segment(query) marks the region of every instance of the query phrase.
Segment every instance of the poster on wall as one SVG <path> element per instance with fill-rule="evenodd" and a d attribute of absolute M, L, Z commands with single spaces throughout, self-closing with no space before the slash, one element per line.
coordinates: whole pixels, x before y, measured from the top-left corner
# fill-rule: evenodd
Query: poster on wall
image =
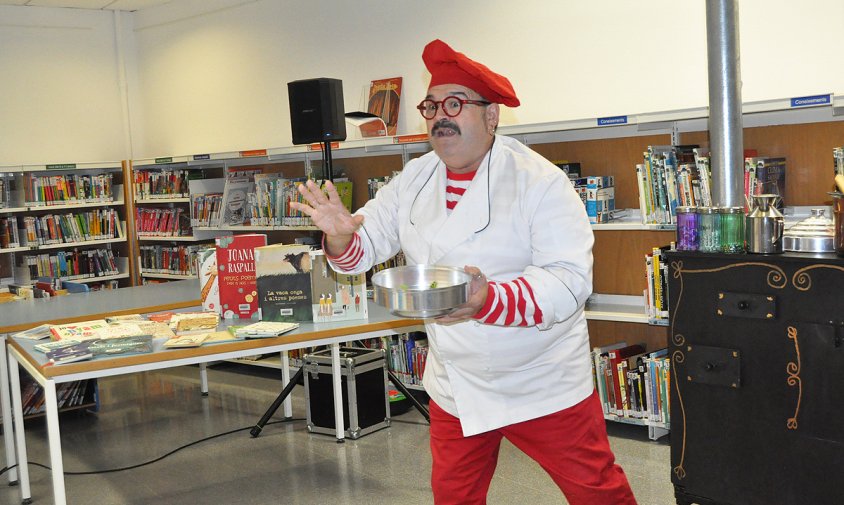
<path fill-rule="evenodd" d="M 382 118 L 387 127 L 387 136 L 396 136 L 397 125 L 402 84 L 402 77 L 389 78 L 371 81 L 368 102 L 368 108 L 367 112 L 374 114 Z"/>

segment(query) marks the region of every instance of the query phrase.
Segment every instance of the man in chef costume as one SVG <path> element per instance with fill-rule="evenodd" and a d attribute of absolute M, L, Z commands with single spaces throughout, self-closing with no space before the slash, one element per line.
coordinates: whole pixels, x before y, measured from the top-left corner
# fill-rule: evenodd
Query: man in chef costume
<path fill-rule="evenodd" d="M 422 59 L 432 76 L 427 95 L 417 108 L 425 119 L 433 151 L 410 162 L 360 210 L 350 215 L 329 182 L 324 192 L 311 182 L 298 187 L 308 204 L 290 204 L 309 215 L 324 234 L 323 246 L 334 270 L 347 273 L 361 273 L 403 251 L 408 264 L 440 265 L 464 268 L 472 277 L 469 301 L 447 316 L 426 321 L 429 350 L 423 383 L 430 398 L 430 442 L 433 462 L 432 485 L 435 504 L 483 504 L 495 469 L 501 440 L 503 436 L 545 468 L 572 505 L 627 505 L 636 503 L 624 473 L 614 462 L 599 401 L 593 387 L 584 305 L 592 290 L 593 235 L 583 204 L 562 170 L 513 138 L 495 135 L 501 105 L 517 107 L 520 103 L 509 80 L 436 39 L 426 45 Z"/>

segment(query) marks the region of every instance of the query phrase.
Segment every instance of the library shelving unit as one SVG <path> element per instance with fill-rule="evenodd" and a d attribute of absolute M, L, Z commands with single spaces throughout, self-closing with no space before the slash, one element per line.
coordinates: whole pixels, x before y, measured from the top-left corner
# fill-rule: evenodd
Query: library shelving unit
<path fill-rule="evenodd" d="M 137 284 L 194 278 L 196 274 L 194 261 L 197 253 L 213 241 L 215 233 L 195 232 L 190 225 L 190 194 L 187 186 L 191 179 L 206 177 L 203 167 L 188 166 L 186 162 L 169 158 L 144 159 L 130 162 L 132 187 L 131 208 L 127 209 L 133 217 L 133 228 L 137 243 L 132 253 L 137 259 L 138 270 L 133 273 L 133 281 Z"/>
<path fill-rule="evenodd" d="M 0 171 L 5 194 L 0 201 L 0 226 L 13 237 L 9 247 L 1 247 L 7 243 L 5 237 L 0 245 L 0 278 L 6 283 L 29 284 L 41 277 L 53 277 L 86 285 L 91 289 L 124 287 L 129 285 L 133 264 L 128 254 L 130 238 L 127 232 L 127 216 L 125 210 L 125 164 L 121 162 L 104 162 L 100 163 L 71 163 L 1 166 Z"/>

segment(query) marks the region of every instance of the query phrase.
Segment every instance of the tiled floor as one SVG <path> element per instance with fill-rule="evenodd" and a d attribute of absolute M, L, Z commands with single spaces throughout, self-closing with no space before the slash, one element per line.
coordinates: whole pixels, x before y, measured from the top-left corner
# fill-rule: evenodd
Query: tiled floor
<path fill-rule="evenodd" d="M 131 466 L 158 458 L 179 447 L 214 434 L 245 428 L 241 431 L 192 445 L 151 464 L 125 471 L 66 476 L 68 504 L 120 504 L 320 504 L 411 505 L 432 503 L 427 425 L 415 409 L 394 418 L 392 427 L 339 445 L 332 436 L 309 434 L 305 426 L 304 388 L 298 387 L 293 391 L 294 421 L 286 423 L 271 421 L 257 439 L 248 433 L 278 393 L 278 371 L 242 365 L 222 364 L 209 368 L 210 396 L 200 397 L 197 367 L 191 367 L 100 380 L 101 407 L 99 414 L 65 415 L 61 420 L 65 471 L 87 472 Z M 657 442 L 648 440 L 646 428 L 610 423 L 608 427 L 614 451 L 641 505 L 669 505 L 674 503 L 669 474 L 669 448 L 666 437 Z M 505 441 L 488 499 L 490 505 L 566 503 L 558 489 L 538 465 Z M 31 462 L 49 465 L 44 422 L 31 420 L 26 438 Z M 50 473 L 41 467 L 29 466 L 34 504 L 53 503 Z M 1 486 L 0 504 L 20 504 L 19 488 Z"/>

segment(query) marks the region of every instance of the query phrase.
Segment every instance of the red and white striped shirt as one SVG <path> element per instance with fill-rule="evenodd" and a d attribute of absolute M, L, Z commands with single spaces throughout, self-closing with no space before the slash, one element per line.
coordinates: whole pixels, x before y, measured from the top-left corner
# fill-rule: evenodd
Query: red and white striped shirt
<path fill-rule="evenodd" d="M 487 324 L 510 326 L 533 326 L 543 323 L 543 314 L 535 300 L 532 288 L 524 277 L 520 277 L 515 280 L 501 283 L 489 281 L 486 304 L 473 318 Z M 468 188 L 476 173 L 459 174 L 447 169 L 446 202 L 446 211 L 450 214 Z M 356 232 L 346 250 L 336 257 L 328 256 L 335 266 L 344 271 L 353 271 L 363 258 L 363 247 L 359 236 Z"/>
<path fill-rule="evenodd" d="M 462 196 L 468 188 L 478 170 L 463 174 L 456 173 L 447 169 L 446 196 L 446 208 L 448 215 L 454 209 Z"/>
<path fill-rule="evenodd" d="M 543 314 L 535 299 L 533 291 L 530 285 L 524 277 L 520 277 L 513 281 L 500 283 L 494 282 L 489 282 L 486 303 L 473 318 L 487 324 L 510 326 L 533 326 L 543 323 Z"/>

